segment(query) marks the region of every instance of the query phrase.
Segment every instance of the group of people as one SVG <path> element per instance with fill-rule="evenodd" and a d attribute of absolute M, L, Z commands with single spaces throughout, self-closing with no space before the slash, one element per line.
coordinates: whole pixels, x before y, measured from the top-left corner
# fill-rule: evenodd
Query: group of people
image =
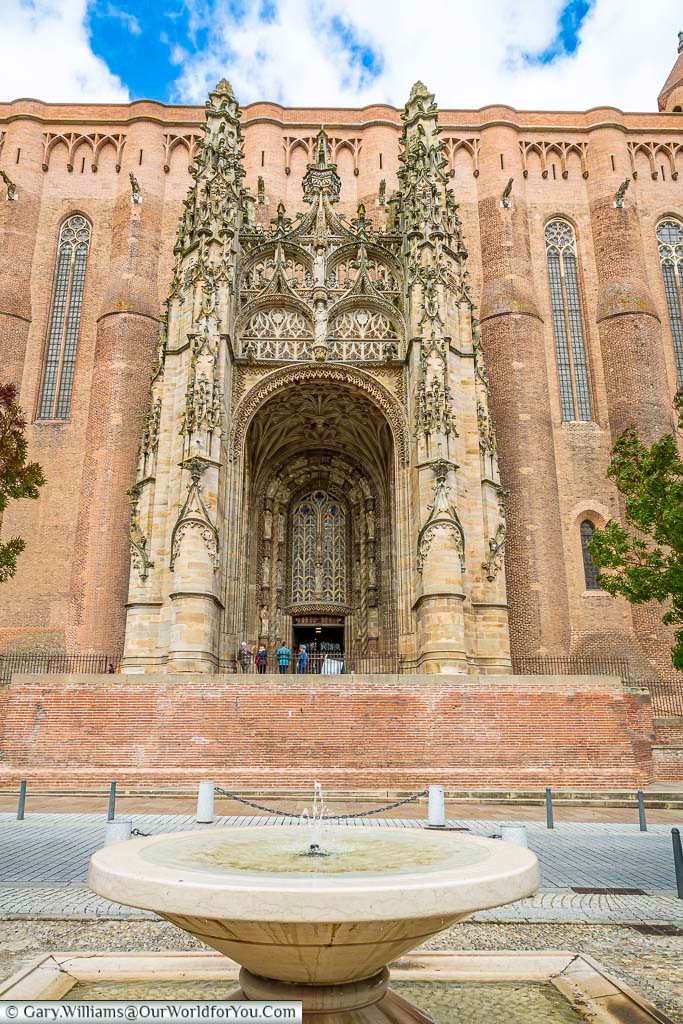
<path fill-rule="evenodd" d="M 308 670 L 309 656 L 306 645 L 300 645 L 294 656 L 285 642 L 281 641 L 275 653 L 279 674 L 285 674 L 289 672 L 293 657 L 295 658 L 295 671 L 299 674 L 304 673 Z M 269 653 L 265 645 L 259 644 L 255 654 L 253 650 L 246 641 L 242 641 L 237 656 L 237 661 L 241 672 L 249 672 L 253 661 L 259 674 L 264 674 L 268 671 Z"/>

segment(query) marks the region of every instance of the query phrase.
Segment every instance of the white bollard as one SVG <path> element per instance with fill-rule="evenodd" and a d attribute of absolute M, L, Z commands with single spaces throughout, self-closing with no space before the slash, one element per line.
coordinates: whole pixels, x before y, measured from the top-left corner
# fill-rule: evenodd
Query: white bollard
<path fill-rule="evenodd" d="M 527 829 L 525 825 L 516 823 L 510 823 L 501 825 L 501 839 L 505 841 L 521 847 L 528 848 Z"/>
<path fill-rule="evenodd" d="M 132 827 L 132 821 L 129 819 L 114 819 L 106 822 L 104 845 L 105 847 L 114 844 L 127 841 L 131 839 Z"/>
<path fill-rule="evenodd" d="M 446 822 L 445 813 L 444 785 L 430 785 L 428 788 L 428 827 L 432 828 L 441 827 L 445 827 Z"/>
<path fill-rule="evenodd" d="M 196 820 L 199 823 L 213 823 L 215 819 L 214 814 L 214 783 L 210 781 L 201 781 L 199 785 L 197 805 Z"/>

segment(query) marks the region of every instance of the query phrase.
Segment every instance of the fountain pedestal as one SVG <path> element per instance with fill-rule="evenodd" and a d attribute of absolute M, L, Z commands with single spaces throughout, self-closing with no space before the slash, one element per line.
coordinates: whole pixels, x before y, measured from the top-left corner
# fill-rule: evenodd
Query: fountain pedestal
<path fill-rule="evenodd" d="M 252 974 L 243 967 L 240 973 L 240 988 L 230 997 L 235 999 L 256 1000 L 302 1000 L 305 1020 L 312 1019 L 317 1024 L 401 1024 L 433 1024 L 432 1018 L 389 988 L 389 970 L 385 966 L 379 973 L 369 978 L 345 984 L 319 986 L 283 983 Z"/>

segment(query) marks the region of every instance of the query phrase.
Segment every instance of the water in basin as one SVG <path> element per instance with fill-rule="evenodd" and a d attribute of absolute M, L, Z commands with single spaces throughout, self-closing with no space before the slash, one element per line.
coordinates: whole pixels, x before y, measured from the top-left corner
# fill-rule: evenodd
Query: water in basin
<path fill-rule="evenodd" d="M 431 1014 L 436 1024 L 488 1024 L 539 1024 L 586 1024 L 586 1019 L 578 1013 L 552 985 L 526 982 L 466 982 L 460 983 L 395 981 L 391 986 L 411 1002 Z M 236 982 L 222 981 L 149 981 L 145 982 L 100 982 L 75 986 L 64 998 L 69 1000 L 223 1000 L 236 986 Z"/>
<path fill-rule="evenodd" d="M 142 854 L 144 859 L 162 866 L 223 874 L 236 872 L 278 874 L 285 873 L 327 875 L 352 874 L 414 874 L 468 866 L 482 862 L 490 855 L 486 849 L 450 836 L 448 843 L 421 830 L 417 836 L 407 829 L 404 833 L 386 832 L 382 829 L 355 829 L 337 826 L 326 828 L 312 835 L 307 828 L 275 828 L 257 837 L 240 832 L 233 837 L 190 834 L 187 839 L 166 844 L 163 840 L 147 848 Z"/>

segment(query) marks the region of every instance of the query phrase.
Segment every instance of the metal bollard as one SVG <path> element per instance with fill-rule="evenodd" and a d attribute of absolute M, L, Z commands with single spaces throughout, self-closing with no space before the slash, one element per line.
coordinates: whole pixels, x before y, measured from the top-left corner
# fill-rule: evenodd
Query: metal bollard
<path fill-rule="evenodd" d="M 107 820 L 112 822 L 115 818 L 116 794 L 116 788 L 117 784 L 115 780 L 110 783 L 109 799 Z"/>
<path fill-rule="evenodd" d="M 213 823 L 215 819 L 214 814 L 214 783 L 210 781 L 201 781 L 199 784 L 197 805 L 196 820 L 199 823 Z"/>
<path fill-rule="evenodd" d="M 554 829 L 554 820 L 551 787 L 546 787 L 545 791 L 546 811 L 546 821 L 548 829 Z"/>
<path fill-rule="evenodd" d="M 527 829 L 525 825 L 518 823 L 509 823 L 500 825 L 501 833 L 501 839 L 524 848 L 528 848 Z"/>
<path fill-rule="evenodd" d="M 20 785 L 20 789 L 16 816 L 17 820 L 24 820 L 25 816 L 25 809 L 27 786 L 27 780 L 22 778 Z"/>
<path fill-rule="evenodd" d="M 428 818 L 427 827 L 432 828 L 443 828 L 446 824 L 445 810 L 444 785 L 429 785 L 428 790 Z"/>
<path fill-rule="evenodd" d="M 639 819 L 639 827 L 641 832 L 647 832 L 647 824 L 645 806 L 643 791 L 639 789 L 637 792 Z"/>
<path fill-rule="evenodd" d="M 105 832 L 104 847 L 130 840 L 132 831 L 132 820 L 128 819 L 119 819 L 115 820 L 107 821 L 105 828 Z"/>
<path fill-rule="evenodd" d="M 680 830 L 677 828 L 672 828 L 671 832 L 673 847 L 674 864 L 677 892 L 677 897 L 683 900 L 683 848 L 681 844 Z"/>

